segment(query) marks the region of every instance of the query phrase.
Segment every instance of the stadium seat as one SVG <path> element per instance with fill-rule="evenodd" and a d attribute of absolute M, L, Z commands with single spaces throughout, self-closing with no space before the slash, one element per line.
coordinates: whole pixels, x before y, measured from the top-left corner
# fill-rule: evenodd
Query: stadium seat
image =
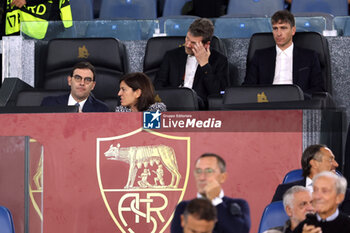
<path fill-rule="evenodd" d="M 239 0 L 230 0 L 228 5 L 227 14 L 237 14 L 241 15 L 248 14 L 254 14 L 262 16 L 272 16 L 276 11 L 285 9 L 284 8 L 284 0 L 243 0 L 245 1 Z"/>
<path fill-rule="evenodd" d="M 38 88 L 42 88 L 50 90 L 70 90 L 70 89 L 67 83 L 67 77 L 75 64 L 81 61 L 89 61 L 95 66 L 97 75 L 96 76 L 96 85 L 93 92 L 97 98 L 102 100 L 108 98 L 112 98 L 117 95 L 119 88 L 119 80 L 121 76 L 128 72 L 124 45 L 117 40 L 112 38 L 85 38 L 81 39 L 77 39 L 55 39 L 48 42 L 47 49 L 47 55 L 45 58 L 46 62 L 44 78 L 37 86 Z"/>
<path fill-rule="evenodd" d="M 18 93 L 16 101 L 16 106 L 40 106 L 42 101 L 45 97 L 52 96 L 57 96 L 69 93 L 67 91 L 59 90 L 38 90 L 34 89 L 32 90 L 25 90 Z"/>
<path fill-rule="evenodd" d="M 294 169 L 296 170 L 289 171 L 285 176 L 282 182 L 284 185 L 284 183 L 288 183 L 303 179 L 302 173 L 302 169 Z"/>
<path fill-rule="evenodd" d="M 270 19 L 265 17 L 263 18 L 231 18 L 224 16 L 226 17 L 217 18 L 215 21 L 215 35 L 221 38 L 250 38 L 254 33 L 263 32 L 271 32 L 272 30 Z"/>
<path fill-rule="evenodd" d="M 147 74 L 151 78 L 152 82 L 153 82 L 162 62 L 164 56 L 167 51 L 180 47 L 184 45 L 185 38 L 182 36 L 170 36 L 166 37 L 155 37 L 148 40 L 147 42 L 144 60 L 143 67 L 143 72 Z M 226 55 L 226 48 L 222 41 L 218 37 L 213 37 L 211 42 L 211 46 L 222 53 Z"/>
<path fill-rule="evenodd" d="M 293 13 L 306 12 L 322 12 L 331 14 L 334 16 L 343 16 L 348 15 L 348 1 L 346 0 L 293 0 L 291 6 L 291 12 Z"/>
<path fill-rule="evenodd" d="M 6 207 L 2 206 L 0 206 L 0 233 L 15 233 L 14 227 L 13 220 L 12 216 L 10 212 Z"/>
<path fill-rule="evenodd" d="M 284 178 L 282 182 L 284 185 L 284 183 L 288 183 L 303 179 L 304 179 L 303 175 L 302 174 L 302 169 L 294 169 L 296 170 L 292 170 L 287 173 Z M 336 170 L 336 173 L 340 176 L 342 176 L 342 173 L 340 171 Z"/>
<path fill-rule="evenodd" d="M 172 16 L 181 15 L 181 12 L 183 7 L 185 3 L 190 1 L 192 0 L 165 0 L 163 12 L 163 15 L 161 16 Z"/>
<path fill-rule="evenodd" d="M 261 85 L 257 86 L 251 86 L 231 87 L 226 89 L 223 98 L 223 104 L 234 104 L 255 103 L 278 102 L 297 101 L 304 100 L 303 92 L 298 86 L 294 85 Z"/>
<path fill-rule="evenodd" d="M 285 224 L 285 223 L 289 218 L 284 209 L 283 202 L 281 201 L 276 201 L 278 202 L 273 202 L 266 206 L 262 215 L 260 222 L 258 233 L 262 233 L 267 230 L 273 227 L 282 226 Z"/>
<path fill-rule="evenodd" d="M 157 19 L 157 5 L 156 0 L 102 0 L 100 13 L 99 16 L 100 19 L 112 19 L 119 18 L 140 19 Z"/>
<path fill-rule="evenodd" d="M 72 0 L 74 1 L 70 1 L 71 10 L 72 12 L 72 16 L 74 21 L 87 21 L 92 20 L 94 19 L 93 14 L 93 0 Z"/>
<path fill-rule="evenodd" d="M 170 111 L 195 111 L 199 109 L 198 104 L 198 100 L 197 95 L 193 89 L 187 88 L 165 88 L 167 89 L 156 90 L 157 95 L 159 96 L 161 101 L 167 106 L 167 110 Z"/>
<path fill-rule="evenodd" d="M 296 46 L 313 50 L 317 52 L 320 61 L 321 67 L 322 76 L 325 81 L 326 87 L 327 92 L 331 94 L 332 90 L 331 70 L 330 59 L 330 54 L 328 44 L 328 42 L 326 38 L 320 34 L 315 32 L 297 32 L 293 38 L 293 41 Z M 247 61 L 247 68 L 250 62 L 251 61 L 256 50 L 265 48 L 275 46 L 275 43 L 273 39 L 272 33 L 256 33 L 251 37 L 248 50 Z"/>

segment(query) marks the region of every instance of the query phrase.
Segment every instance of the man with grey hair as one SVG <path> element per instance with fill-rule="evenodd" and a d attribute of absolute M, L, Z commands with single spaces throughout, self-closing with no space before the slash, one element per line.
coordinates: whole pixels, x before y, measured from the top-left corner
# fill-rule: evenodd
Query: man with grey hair
<path fill-rule="evenodd" d="M 286 222 L 284 226 L 276 227 L 268 230 L 263 233 L 271 233 L 271 230 L 278 230 L 282 233 L 291 233 L 299 224 L 301 222 L 306 219 L 306 214 L 313 213 L 314 211 L 312 204 L 312 199 L 311 192 L 306 188 L 302 186 L 293 186 L 284 194 L 283 198 L 283 202 L 284 208 L 286 212 L 290 219 Z"/>
<path fill-rule="evenodd" d="M 345 192 L 346 194 L 347 183 L 346 179 L 333 173 L 325 171 L 318 174 L 313 178 L 313 188 L 314 190 L 312 195 L 313 199 L 313 205 L 315 209 L 316 213 L 315 215 L 307 215 L 307 217 L 304 221 L 300 223 L 294 231 L 296 233 L 350 233 L 350 217 L 346 215 L 339 211 L 338 207 L 340 203 L 344 200 Z"/>

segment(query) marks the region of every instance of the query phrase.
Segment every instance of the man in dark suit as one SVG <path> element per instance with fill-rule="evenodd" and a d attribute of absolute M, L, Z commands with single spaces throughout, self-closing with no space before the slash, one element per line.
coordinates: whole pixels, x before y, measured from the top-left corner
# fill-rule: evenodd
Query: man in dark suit
<path fill-rule="evenodd" d="M 221 186 L 225 181 L 227 176 L 225 161 L 219 156 L 215 154 L 203 154 L 197 159 L 194 172 L 198 194 L 197 192 L 197 197 L 209 199 L 216 208 L 217 212 L 217 221 L 213 233 L 248 233 L 251 225 L 250 214 L 248 203 L 244 200 L 231 198 L 225 196 Z M 171 233 L 179 233 L 183 232 L 182 230 L 180 218 L 189 202 L 190 201 L 181 201 L 176 208 L 171 225 Z"/>
<path fill-rule="evenodd" d="M 243 85 L 276 84 L 295 84 L 299 86 L 306 95 L 306 98 L 309 98 L 313 92 L 325 91 L 325 82 L 322 77 L 320 64 L 317 53 L 314 51 L 298 47 L 293 44 L 293 37 L 296 31 L 294 16 L 288 11 L 284 10 L 282 11 L 278 11 L 272 16 L 271 20 L 273 32 L 273 37 L 277 46 L 257 50 L 254 55 L 251 62 L 247 66 L 247 70 L 245 79 Z"/>
<path fill-rule="evenodd" d="M 201 100 L 199 102 L 202 108 L 205 108 L 207 100 L 207 96 L 211 94 L 219 94 L 221 90 L 224 90 L 227 85 L 226 83 L 228 79 L 228 62 L 226 57 L 214 49 L 210 48 L 210 42 L 214 31 L 214 27 L 211 21 L 205 18 L 201 18 L 194 21 L 190 26 L 186 36 L 184 47 L 177 48 L 166 53 L 160 68 L 155 78 L 154 84 L 156 89 L 159 89 L 169 87 L 186 87 L 194 89 Z"/>
<path fill-rule="evenodd" d="M 71 73 L 68 77 L 68 84 L 71 88 L 71 92 L 69 94 L 58 96 L 50 96 L 43 99 L 41 106 L 79 106 L 79 112 L 108 112 L 109 110 L 107 105 L 93 96 L 91 92 L 94 88 L 96 84 L 95 77 L 95 68 L 88 62 L 78 62 L 73 68 Z"/>
<path fill-rule="evenodd" d="M 314 176 L 321 172 L 325 171 L 329 171 L 334 173 L 339 164 L 334 159 L 335 157 L 331 150 L 324 145 L 316 144 L 317 145 L 312 145 L 306 148 L 302 156 L 301 162 L 303 173 L 303 179 L 293 182 L 278 185 L 278 186 L 273 197 L 272 202 L 282 200 L 284 193 L 291 187 L 296 185 L 300 185 L 308 188 L 311 192 L 313 191 L 312 184 L 312 180 Z M 346 214 L 350 215 L 350 190 L 347 188 L 344 200 L 339 207 L 340 210 Z"/>

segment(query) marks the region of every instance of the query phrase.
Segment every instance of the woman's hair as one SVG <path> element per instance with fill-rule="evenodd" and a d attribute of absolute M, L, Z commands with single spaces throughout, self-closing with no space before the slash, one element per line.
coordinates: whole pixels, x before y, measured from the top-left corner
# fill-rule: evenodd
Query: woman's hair
<path fill-rule="evenodd" d="M 155 103 L 155 93 L 153 85 L 149 77 L 145 74 L 140 72 L 135 72 L 137 73 L 130 73 L 125 75 L 121 78 L 120 83 L 123 81 L 134 91 L 138 89 L 142 90 L 141 91 L 141 94 L 137 101 L 136 106 L 137 110 L 139 111 L 143 111 L 147 110 L 150 106 L 151 105 Z"/>

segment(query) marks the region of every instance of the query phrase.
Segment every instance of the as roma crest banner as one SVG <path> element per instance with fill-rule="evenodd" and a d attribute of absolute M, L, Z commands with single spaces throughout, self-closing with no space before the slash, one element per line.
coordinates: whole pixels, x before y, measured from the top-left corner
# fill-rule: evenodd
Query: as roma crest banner
<path fill-rule="evenodd" d="M 178 202 L 182 200 L 188 181 L 190 166 L 190 137 L 185 137 L 173 136 L 148 130 L 139 129 L 129 133 L 106 138 L 97 138 L 97 150 L 96 157 L 97 175 L 102 198 L 110 215 L 115 223 L 116 227 L 122 232 L 163 232 L 169 226 L 174 209 Z"/>

